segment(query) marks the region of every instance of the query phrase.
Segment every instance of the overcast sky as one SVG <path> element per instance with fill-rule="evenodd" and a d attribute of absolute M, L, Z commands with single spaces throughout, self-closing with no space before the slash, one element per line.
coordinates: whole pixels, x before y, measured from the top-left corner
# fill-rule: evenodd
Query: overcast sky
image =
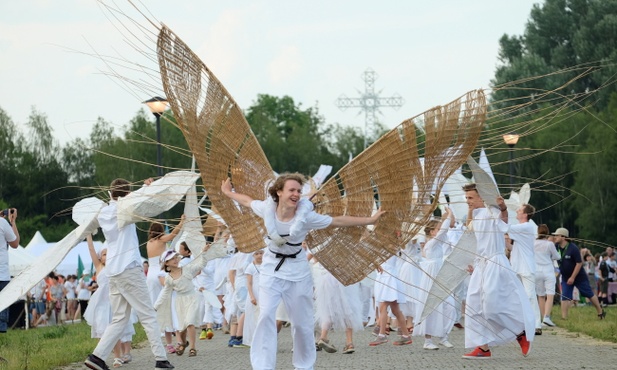
<path fill-rule="evenodd" d="M 375 86 L 382 98 L 398 94 L 406 101 L 400 109 L 384 108 L 379 118 L 388 128 L 433 106 L 445 103 L 472 89 L 488 87 L 497 65 L 498 41 L 503 34 L 522 34 L 532 6 L 537 0 L 519 0 L 351 1 L 236 0 L 232 1 L 194 0 L 149 0 L 144 2 L 154 18 L 169 26 L 192 48 L 217 76 L 243 109 L 248 108 L 259 94 L 288 95 L 304 107 L 317 106 L 327 122 L 364 127 L 364 117 L 356 108 L 342 112 L 334 103 L 341 93 L 356 99 L 364 89 L 362 74 L 371 67 L 378 75 Z M 32 107 L 47 115 L 55 136 L 62 144 L 77 137 L 87 137 L 97 117 L 102 117 L 120 127 L 129 121 L 150 97 L 141 91 L 124 89 L 115 81 L 99 72 L 105 68 L 100 59 L 66 50 L 73 49 L 85 52 L 111 50 L 130 59 L 133 52 L 122 41 L 122 37 L 94 0 L 21 0 L 0 2 L 0 105 L 23 130 Z"/>

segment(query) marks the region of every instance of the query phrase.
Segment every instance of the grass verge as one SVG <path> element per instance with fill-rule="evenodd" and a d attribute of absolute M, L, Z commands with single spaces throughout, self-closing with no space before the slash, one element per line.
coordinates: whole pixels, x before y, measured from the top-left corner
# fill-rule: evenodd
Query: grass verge
<path fill-rule="evenodd" d="M 571 307 L 569 311 L 569 316 L 567 320 L 561 319 L 561 311 L 559 306 L 555 306 L 552 311 L 552 320 L 558 327 L 563 328 L 571 332 L 579 332 L 601 340 L 617 343 L 617 311 L 613 305 L 606 308 L 606 318 L 602 320 L 598 319 L 596 309 L 592 306 L 579 305 L 575 307 Z"/>
<path fill-rule="evenodd" d="M 27 330 L 16 329 L 10 330 L 5 334 L 0 336 L 0 370 L 31 370 L 56 369 L 75 362 L 84 361 L 88 354 L 92 352 L 98 340 L 90 338 L 90 326 L 85 323 L 77 323 L 65 325 L 39 328 Z M 146 337 L 141 325 L 135 325 L 136 333 L 133 339 L 134 345 L 144 341 Z"/>

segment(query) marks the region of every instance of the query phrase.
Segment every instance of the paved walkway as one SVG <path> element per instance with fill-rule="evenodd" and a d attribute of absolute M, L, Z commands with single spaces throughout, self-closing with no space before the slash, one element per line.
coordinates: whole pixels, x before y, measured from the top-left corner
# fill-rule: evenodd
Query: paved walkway
<path fill-rule="evenodd" d="M 442 348 L 432 351 L 422 349 L 423 339 L 415 337 L 413 345 L 398 347 L 390 343 L 371 348 L 367 344 L 374 338 L 368 329 L 355 335 L 354 340 L 356 352 L 352 354 L 318 352 L 315 369 L 361 369 L 365 370 L 378 369 L 487 369 L 607 369 L 617 367 L 617 344 L 598 341 L 590 337 L 570 333 L 560 328 L 545 328 L 543 335 L 535 338 L 530 356 L 526 358 L 522 357 L 517 342 L 504 346 L 493 348 L 493 358 L 485 360 L 470 360 L 462 359 L 464 339 L 464 330 L 454 328 L 450 338 L 456 348 L 450 349 Z M 198 355 L 194 357 L 187 357 L 188 351 L 182 356 L 170 355 L 169 360 L 179 370 L 227 369 L 250 370 L 249 349 L 227 347 L 228 336 L 217 330 L 213 339 L 198 341 L 197 345 Z M 292 360 L 290 328 L 284 328 L 279 335 L 279 345 L 277 369 L 293 369 Z M 120 368 L 125 370 L 152 369 L 154 362 L 150 349 L 143 344 L 132 352 L 134 361 Z M 344 345 L 344 333 L 332 332 L 330 339 L 340 350 Z M 64 370 L 85 369 L 83 363 L 67 366 Z M 106 362 L 111 366 L 111 358 Z"/>

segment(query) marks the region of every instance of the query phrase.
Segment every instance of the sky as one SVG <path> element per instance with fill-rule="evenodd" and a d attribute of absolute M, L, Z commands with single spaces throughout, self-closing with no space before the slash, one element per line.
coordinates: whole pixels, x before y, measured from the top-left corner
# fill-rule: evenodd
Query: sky
<path fill-rule="evenodd" d="M 364 114 L 357 109 L 340 110 L 334 103 L 343 94 L 350 98 L 359 98 L 365 89 L 363 73 L 369 68 L 378 73 L 375 88 L 381 97 L 400 95 L 405 104 L 398 109 L 383 107 L 378 118 L 388 129 L 434 106 L 444 104 L 473 89 L 488 88 L 498 63 L 498 40 L 503 34 L 522 35 L 532 7 L 539 0 L 477 0 L 393 1 L 341 0 L 337 1 L 249 0 L 222 1 L 206 0 L 145 1 L 133 0 L 155 21 L 164 23 L 183 39 L 219 79 L 244 110 L 255 102 L 258 94 L 291 97 L 304 108 L 317 106 L 326 123 L 364 128 Z M 0 106 L 26 134 L 25 124 L 33 108 L 47 116 L 55 137 L 61 145 L 78 138 L 87 138 L 98 117 L 102 117 L 119 129 L 130 121 L 153 93 L 124 85 L 104 72 L 110 70 L 101 59 L 91 54 L 111 55 L 134 61 L 139 57 L 127 42 L 118 21 L 109 19 L 96 0 L 21 0 L 0 2 Z M 139 72 L 123 70 L 122 75 L 132 79 L 139 78 Z M 134 15 L 138 23 L 153 29 L 144 18 Z M 152 41 L 146 41 L 140 48 L 154 48 Z M 128 1 L 114 0 L 125 9 Z"/>

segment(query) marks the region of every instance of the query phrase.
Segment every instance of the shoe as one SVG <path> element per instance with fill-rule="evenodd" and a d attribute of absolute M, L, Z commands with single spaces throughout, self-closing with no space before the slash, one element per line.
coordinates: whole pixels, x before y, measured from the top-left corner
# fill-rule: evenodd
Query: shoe
<path fill-rule="evenodd" d="M 211 328 L 207 328 L 206 331 L 206 339 L 211 340 L 213 338 L 214 334 L 213 330 Z"/>
<path fill-rule="evenodd" d="M 368 344 L 370 345 L 368 346 L 377 346 L 388 342 L 388 338 L 386 336 L 378 335 L 376 339 Z"/>
<path fill-rule="evenodd" d="M 380 331 L 380 327 L 379 325 L 375 325 L 372 331 L 372 335 L 377 336 L 378 336 Z"/>
<path fill-rule="evenodd" d="M 393 345 L 398 346 L 403 345 L 407 345 L 412 344 L 412 341 L 411 336 L 408 336 L 400 335 L 398 340 L 393 341 Z"/>
<path fill-rule="evenodd" d="M 424 349 L 427 350 L 438 350 L 439 348 L 438 346 L 431 342 L 425 342 L 423 346 Z"/>
<path fill-rule="evenodd" d="M 490 349 L 486 351 L 482 350 L 480 347 L 476 347 L 474 350 L 468 353 L 463 355 L 462 357 L 466 359 L 484 359 L 489 358 L 491 357 L 491 353 Z"/>
<path fill-rule="evenodd" d="M 189 342 L 187 341 L 186 343 L 182 344 L 183 343 L 178 343 L 175 349 L 175 351 L 176 355 L 181 356 L 185 352 L 186 348 L 187 347 L 189 346 Z"/>
<path fill-rule="evenodd" d="M 454 345 L 446 339 L 447 340 L 443 340 L 439 342 L 439 344 L 447 348 L 454 348 Z"/>
<path fill-rule="evenodd" d="M 319 343 L 315 343 L 316 351 L 321 351 L 322 350 L 320 346 L 317 344 Z"/>
<path fill-rule="evenodd" d="M 188 357 L 194 357 L 198 354 L 197 353 L 196 349 L 190 349 L 189 352 Z"/>
<path fill-rule="evenodd" d="M 454 324 L 454 328 L 455 327 L 459 329 L 464 329 L 464 327 L 460 322 L 459 324 L 458 322 Z"/>
<path fill-rule="evenodd" d="M 540 328 L 536 328 L 535 331 L 535 335 L 537 336 L 542 335 L 542 329 Z"/>
<path fill-rule="evenodd" d="M 155 365 L 155 369 L 157 370 L 162 369 L 172 369 L 176 368 L 167 360 L 163 360 L 165 361 L 156 361 Z"/>
<path fill-rule="evenodd" d="M 228 343 L 228 347 L 234 347 L 242 344 L 242 341 L 234 338 L 235 339 L 230 339 Z"/>
<path fill-rule="evenodd" d="M 344 354 L 350 354 L 355 352 L 355 349 L 353 344 L 351 343 L 345 346 L 342 352 Z"/>
<path fill-rule="evenodd" d="M 168 354 L 172 354 L 176 353 L 176 351 L 173 345 L 169 344 L 167 346 L 166 344 L 166 349 Z"/>
<path fill-rule="evenodd" d="M 550 327 L 554 327 L 555 325 L 550 318 L 551 317 L 546 317 L 543 319 L 543 323 Z"/>
<path fill-rule="evenodd" d="M 531 343 L 526 339 L 526 335 L 524 331 L 523 332 L 523 333 L 519 335 L 516 339 L 519 344 L 520 345 L 523 356 L 527 357 L 531 351 Z"/>
<path fill-rule="evenodd" d="M 250 348 L 250 346 L 242 343 L 241 343 L 237 345 L 232 346 L 234 347 L 232 348 Z"/>
<path fill-rule="evenodd" d="M 329 353 L 333 353 L 337 352 L 337 350 L 335 346 L 329 342 L 329 340 L 320 339 L 317 344 L 320 348 Z"/>
<path fill-rule="evenodd" d="M 598 314 L 598 318 L 601 320 L 605 318 L 606 316 L 606 312 L 603 307 L 602 310 L 601 314 Z"/>
<path fill-rule="evenodd" d="M 131 362 L 132 360 L 132 355 L 130 354 L 126 354 L 122 356 L 122 359 L 123 363 L 127 364 Z"/>
<path fill-rule="evenodd" d="M 205 340 L 207 337 L 207 333 L 206 329 L 202 329 L 200 334 L 199 336 L 199 340 Z"/>
<path fill-rule="evenodd" d="M 85 362 L 86 367 L 87 367 L 94 370 L 109 370 L 109 368 L 106 364 L 105 361 L 98 357 L 93 354 L 90 354 L 87 358 Z"/>
<path fill-rule="evenodd" d="M 112 366 L 114 367 L 112 368 L 118 368 L 123 366 L 123 362 L 121 358 L 114 358 Z"/>

